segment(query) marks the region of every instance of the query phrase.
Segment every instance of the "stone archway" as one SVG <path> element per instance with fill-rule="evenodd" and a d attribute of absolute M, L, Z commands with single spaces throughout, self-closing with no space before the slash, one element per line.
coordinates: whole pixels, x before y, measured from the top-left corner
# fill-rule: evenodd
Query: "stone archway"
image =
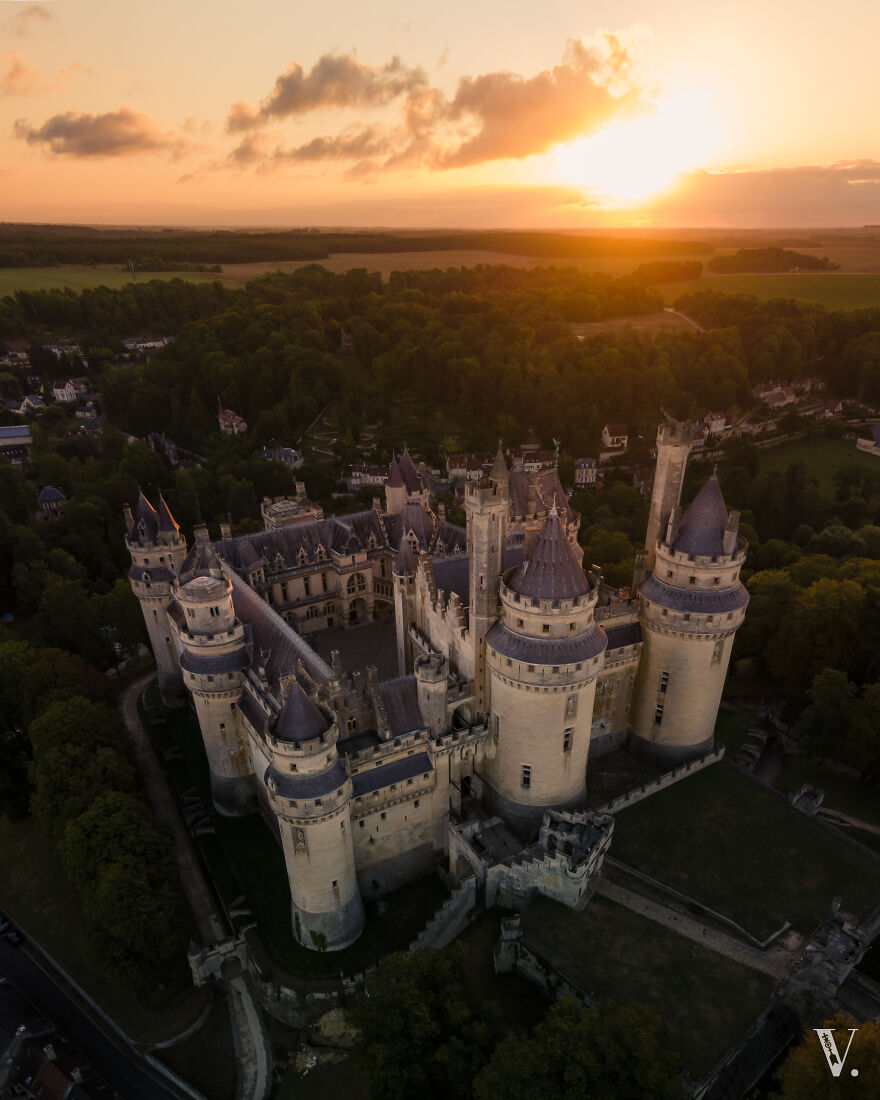
<path fill-rule="evenodd" d="M 367 602 L 363 597 L 358 597 L 350 601 L 348 620 L 350 625 L 355 625 L 369 621 L 370 617 L 369 615 Z"/>

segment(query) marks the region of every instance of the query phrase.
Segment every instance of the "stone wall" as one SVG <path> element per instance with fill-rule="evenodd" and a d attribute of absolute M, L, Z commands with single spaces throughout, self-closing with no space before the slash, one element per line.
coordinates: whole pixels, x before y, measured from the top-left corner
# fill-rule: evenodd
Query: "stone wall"
<path fill-rule="evenodd" d="M 596 812 L 614 813 L 647 797 L 677 782 L 685 776 L 719 761 L 723 758 L 726 748 L 722 745 L 711 752 L 676 767 L 652 781 L 630 791 L 596 808 Z"/>
<path fill-rule="evenodd" d="M 478 880 L 476 875 L 471 875 L 458 885 L 410 946 L 410 950 L 425 948 L 441 949 L 451 943 L 478 914 Z"/>

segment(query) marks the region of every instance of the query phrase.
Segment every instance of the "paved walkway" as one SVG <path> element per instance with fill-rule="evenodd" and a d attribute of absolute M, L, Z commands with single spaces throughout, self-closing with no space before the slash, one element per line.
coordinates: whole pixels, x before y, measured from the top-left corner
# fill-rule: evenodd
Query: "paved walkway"
<path fill-rule="evenodd" d="M 138 699 L 156 674 L 150 673 L 140 678 L 128 687 L 120 699 L 120 711 L 131 738 L 138 767 L 144 780 L 157 817 L 171 828 L 173 839 L 173 851 L 182 887 L 195 919 L 204 945 L 210 945 L 226 938 L 229 932 L 204 875 L 190 835 L 170 790 L 138 711 Z M 244 977 L 239 976 L 226 983 L 238 1074 L 235 1100 L 263 1100 L 270 1088 L 270 1052 L 259 1012 Z"/>
<path fill-rule="evenodd" d="M 764 972 L 779 980 L 785 978 L 797 954 L 781 946 L 775 946 L 763 951 L 745 944 L 696 920 L 606 880 L 601 880 L 597 888 L 597 893 L 685 937 L 750 968 Z"/>

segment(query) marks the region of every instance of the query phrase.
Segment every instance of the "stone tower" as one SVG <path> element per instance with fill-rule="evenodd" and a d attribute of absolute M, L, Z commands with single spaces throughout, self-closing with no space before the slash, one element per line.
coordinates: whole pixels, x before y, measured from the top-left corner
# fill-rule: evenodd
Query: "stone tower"
<path fill-rule="evenodd" d="M 158 513 L 141 492 L 134 516 L 127 505 L 124 509 L 126 528 L 126 545 L 132 560 L 129 576 L 131 587 L 141 606 L 157 668 L 158 683 L 163 702 L 169 706 L 183 706 L 186 701 L 177 654 L 174 644 L 174 633 L 166 611 L 171 595 L 171 588 L 187 552 L 186 544 L 164 500 L 160 495 Z"/>
<path fill-rule="evenodd" d="M 412 602 L 414 598 L 416 564 L 415 557 L 404 532 L 401 537 L 397 554 L 392 568 L 398 666 L 398 675 L 403 676 L 412 673 L 412 648 L 409 638 L 409 627 L 412 621 Z"/>
<path fill-rule="evenodd" d="M 485 637 L 498 615 L 499 582 L 505 563 L 509 491 L 509 475 L 500 444 L 488 477 L 469 482 L 466 489 L 467 550 L 470 564 L 469 587 L 469 632 L 474 655 L 475 703 L 476 716 L 488 712 L 488 684 L 485 655 Z"/>
<path fill-rule="evenodd" d="M 396 456 L 393 456 L 389 468 L 389 473 L 385 485 L 386 515 L 397 515 L 402 512 L 407 498 L 407 491 Z"/>
<path fill-rule="evenodd" d="M 664 533 L 671 512 L 679 505 L 687 461 L 696 436 L 694 430 L 690 425 L 673 421 L 667 421 L 659 426 L 657 437 L 657 460 L 646 534 L 646 554 L 644 564 L 647 570 L 653 569 L 657 543 Z"/>
<path fill-rule="evenodd" d="M 673 508 L 664 531 L 656 543 L 653 570 L 640 585 L 643 650 L 633 699 L 631 748 L 670 766 L 712 750 L 715 723 L 736 629 L 742 624 L 749 595 L 739 579 L 748 544 L 738 533 L 739 513 L 727 511 L 717 478 L 713 473 L 681 518 L 678 506 Z"/>
<path fill-rule="evenodd" d="M 352 944 L 364 927 L 365 913 L 356 875 L 350 812 L 352 785 L 345 761 L 337 755 L 338 728 L 329 713 L 312 701 L 291 677 L 287 697 L 267 741 L 273 756 L 265 778 L 270 804 L 278 820 L 290 885 L 293 927 L 296 938 L 305 947 L 317 950 L 337 950 Z"/>
<path fill-rule="evenodd" d="M 242 675 L 249 662 L 244 627 L 236 617 L 232 597 L 232 584 L 224 572 L 203 525 L 196 528 L 193 549 L 181 568 L 175 587 L 175 598 L 180 610 L 177 632 L 180 649 L 180 665 L 186 686 L 191 692 L 208 759 L 213 801 L 218 812 L 227 816 L 240 816 L 256 809 L 256 785 L 251 766 L 246 737 L 237 718 L 242 691 Z"/>
<path fill-rule="evenodd" d="M 573 808 L 585 804 L 587 767 L 597 677 L 602 667 L 608 638 L 593 620 L 599 583 L 584 573 L 554 504 L 527 559 L 505 573 L 500 587 L 501 617 L 488 633 L 486 646 L 491 688 L 491 727 L 497 747 L 487 773 L 493 808 L 523 833 L 538 825 L 546 808 Z"/>

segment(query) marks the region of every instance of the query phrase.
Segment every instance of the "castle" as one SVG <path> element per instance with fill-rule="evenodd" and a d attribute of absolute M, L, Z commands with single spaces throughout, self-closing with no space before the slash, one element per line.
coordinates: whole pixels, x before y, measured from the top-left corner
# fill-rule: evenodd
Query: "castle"
<path fill-rule="evenodd" d="M 336 950 L 356 939 L 364 924 L 364 898 L 374 898 L 429 870 L 443 854 L 463 868 L 493 866 L 494 895 L 504 898 L 526 879 L 570 904 L 585 905 L 589 876 L 599 865 L 614 823 L 585 811 L 588 760 L 621 745 L 671 766 L 711 750 L 715 722 L 736 628 L 742 623 L 748 596 L 739 576 L 747 552 L 735 512 L 728 513 L 714 473 L 682 514 L 680 496 L 693 434 L 687 424 L 661 424 L 645 548 L 636 563 L 633 590 L 611 590 L 594 567 L 584 572 L 577 540 L 579 518 L 570 508 L 555 471 L 509 471 L 500 448 L 488 475 L 466 485 L 466 530 L 449 523 L 429 507 L 430 481 L 405 452 L 391 463 L 383 502 L 364 512 L 285 525 L 234 539 L 225 525 L 216 541 L 200 526 L 189 550 L 164 500 L 154 509 L 143 495 L 126 517 L 131 586 L 141 603 L 156 660 L 161 694 L 167 705 L 193 705 L 208 757 L 215 808 L 226 816 L 261 811 L 282 843 L 288 872 L 295 934 L 304 946 Z M 380 682 L 375 668 L 349 674 L 335 655 L 329 665 L 307 643 L 310 632 L 394 615 L 399 677 Z M 513 857 L 538 834 L 526 860 Z"/>

